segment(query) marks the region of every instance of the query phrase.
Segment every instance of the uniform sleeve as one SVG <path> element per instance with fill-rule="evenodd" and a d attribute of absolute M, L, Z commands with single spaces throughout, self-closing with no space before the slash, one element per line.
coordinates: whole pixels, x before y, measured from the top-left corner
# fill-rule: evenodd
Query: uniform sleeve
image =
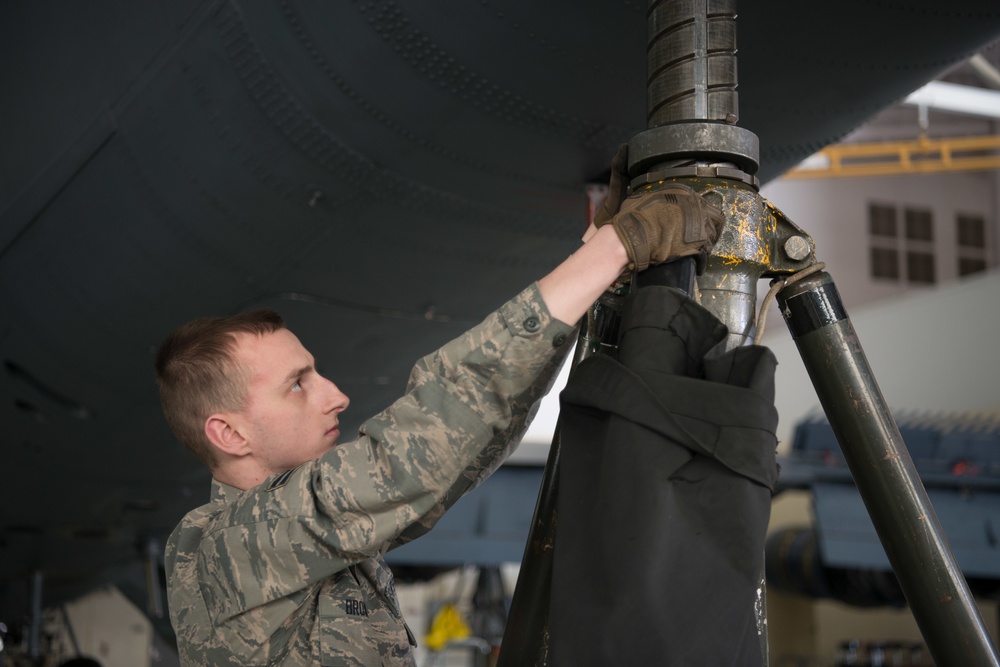
<path fill-rule="evenodd" d="M 573 327 L 552 318 L 534 283 L 474 328 L 414 365 L 405 395 L 363 425 L 358 441 L 339 445 L 325 455 L 244 494 L 204 536 L 202 574 L 212 580 L 218 596 L 208 603 L 219 620 L 307 588 L 347 566 L 425 533 L 459 497 L 487 477 L 516 446 L 567 354 Z"/>
<path fill-rule="evenodd" d="M 360 439 L 348 447 L 338 447 L 324 457 L 326 478 L 315 488 L 318 508 L 335 523 L 338 534 L 349 538 L 340 547 L 366 554 L 387 549 L 426 532 L 459 497 L 487 477 L 517 445 L 542 397 L 547 393 L 570 346 L 571 327 L 552 318 L 534 283 L 468 332 L 415 363 L 405 395 L 362 426 Z"/>
<path fill-rule="evenodd" d="M 548 392 L 569 349 L 573 327 L 552 318 L 534 283 L 472 330 L 417 362 L 411 374 L 406 397 L 365 424 L 361 434 L 386 453 L 408 452 L 416 473 L 415 488 L 434 489 L 433 502 L 425 509 L 421 504 L 413 521 L 393 538 L 393 547 L 428 531 L 450 505 L 493 473 L 519 443 L 542 398 Z"/>

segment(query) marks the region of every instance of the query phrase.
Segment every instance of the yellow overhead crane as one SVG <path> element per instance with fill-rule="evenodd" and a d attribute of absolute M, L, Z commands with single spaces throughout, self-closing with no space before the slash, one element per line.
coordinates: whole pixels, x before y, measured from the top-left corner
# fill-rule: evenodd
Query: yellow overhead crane
<path fill-rule="evenodd" d="M 810 179 L 935 173 L 961 171 L 986 171 L 1000 169 L 1000 135 L 946 138 L 930 138 L 922 136 L 915 140 L 850 144 L 837 144 L 826 147 L 784 175 L 784 179 Z"/>

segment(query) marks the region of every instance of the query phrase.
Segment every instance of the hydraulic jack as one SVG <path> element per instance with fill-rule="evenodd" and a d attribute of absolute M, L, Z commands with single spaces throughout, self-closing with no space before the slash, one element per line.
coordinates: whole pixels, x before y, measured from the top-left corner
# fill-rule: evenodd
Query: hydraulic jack
<path fill-rule="evenodd" d="M 630 192 L 654 190 L 676 180 L 690 185 L 726 214 L 726 225 L 702 274 L 696 277 L 693 259 L 682 260 L 649 270 L 634 278 L 635 285 L 658 284 L 678 288 L 695 297 L 727 327 L 730 335 L 712 351 L 718 354 L 753 342 L 758 329 L 758 281 L 772 278 L 770 298 L 774 293 L 910 607 L 937 665 L 1000 665 L 999 658 L 896 425 L 883 398 L 833 282 L 817 259 L 812 239 L 758 193 L 759 146 L 756 135 L 737 126 L 736 33 L 736 0 L 697 0 L 693 2 L 649 1 L 647 16 L 647 130 L 629 140 Z M 499 667 L 549 666 L 549 611 L 561 439 L 556 429 L 498 661 Z M 610 293 L 593 307 L 581 331 L 575 362 L 614 344 L 617 295 Z M 767 664 L 766 607 L 762 596 L 756 609 L 763 664 Z"/>

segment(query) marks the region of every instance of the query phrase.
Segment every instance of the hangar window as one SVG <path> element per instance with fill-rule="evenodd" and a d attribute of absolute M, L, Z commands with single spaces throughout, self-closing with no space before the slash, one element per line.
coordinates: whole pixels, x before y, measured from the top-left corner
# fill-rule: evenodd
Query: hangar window
<path fill-rule="evenodd" d="M 935 284 L 935 267 L 933 218 L 930 210 L 906 208 L 904 213 L 905 225 L 905 243 L 907 259 L 907 282 L 914 284 Z"/>
<path fill-rule="evenodd" d="M 899 258 L 897 224 L 897 214 L 895 206 L 873 203 L 869 203 L 869 228 L 871 240 L 871 276 L 876 279 L 899 281 L 900 276 L 899 269 Z"/>
<path fill-rule="evenodd" d="M 896 210 L 894 206 L 877 204 L 872 203 L 869 207 L 870 225 L 871 234 L 874 236 L 895 238 L 897 234 Z"/>
<path fill-rule="evenodd" d="M 869 206 L 869 225 L 871 274 L 874 279 L 901 282 L 913 285 L 926 285 L 936 283 L 934 241 L 935 237 L 933 216 L 931 210 L 907 207 L 902 208 L 902 217 L 896 205 L 871 202 Z"/>
<path fill-rule="evenodd" d="M 934 258 L 933 254 L 924 252 L 907 252 L 907 278 L 909 283 L 926 284 L 933 284 L 935 281 L 935 275 Z"/>
<path fill-rule="evenodd" d="M 959 213 L 956 217 L 957 251 L 958 273 L 959 277 L 986 271 L 987 267 L 986 244 L 986 229 L 985 220 L 982 216 Z"/>
<path fill-rule="evenodd" d="M 873 277 L 886 279 L 899 280 L 899 259 L 898 254 L 895 250 L 883 248 L 873 247 L 871 251 L 872 273 Z"/>
<path fill-rule="evenodd" d="M 926 210 L 910 209 L 905 209 L 906 233 L 906 238 L 910 241 L 933 241 L 933 219 L 930 211 Z"/>

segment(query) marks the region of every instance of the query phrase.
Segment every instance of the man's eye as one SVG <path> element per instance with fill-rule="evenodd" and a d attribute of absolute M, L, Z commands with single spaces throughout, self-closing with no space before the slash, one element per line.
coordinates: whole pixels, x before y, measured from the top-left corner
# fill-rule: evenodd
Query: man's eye
<path fill-rule="evenodd" d="M 291 391 L 295 392 L 299 392 L 302 391 L 301 381 L 297 381 L 291 386 Z"/>

